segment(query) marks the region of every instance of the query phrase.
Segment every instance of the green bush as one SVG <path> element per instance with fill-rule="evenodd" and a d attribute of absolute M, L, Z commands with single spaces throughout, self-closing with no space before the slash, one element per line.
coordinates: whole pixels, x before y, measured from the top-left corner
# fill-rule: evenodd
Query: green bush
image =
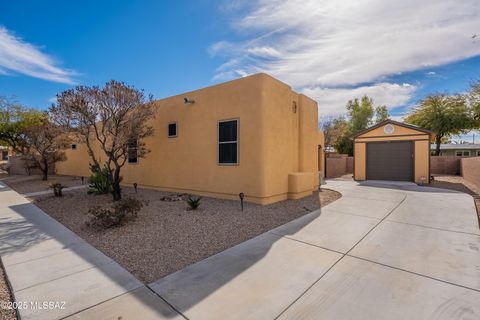
<path fill-rule="evenodd" d="M 110 228 L 122 225 L 128 220 L 132 220 L 136 218 L 143 205 L 141 201 L 137 199 L 133 198 L 126 198 L 117 202 L 110 208 L 103 208 L 99 206 L 96 206 L 88 210 L 88 214 L 90 215 L 90 220 L 86 223 L 91 226 L 106 228 Z"/>
<path fill-rule="evenodd" d="M 186 201 L 188 205 L 190 210 L 195 210 L 200 206 L 200 202 L 202 198 L 200 197 L 191 197 L 189 196 Z"/>
<path fill-rule="evenodd" d="M 103 194 L 108 194 L 111 190 L 111 185 L 108 178 L 109 172 L 108 168 L 104 167 L 103 169 L 100 169 L 92 165 L 91 164 L 90 169 L 92 173 L 89 179 L 89 188 L 88 193 L 93 193 L 98 195 Z"/>

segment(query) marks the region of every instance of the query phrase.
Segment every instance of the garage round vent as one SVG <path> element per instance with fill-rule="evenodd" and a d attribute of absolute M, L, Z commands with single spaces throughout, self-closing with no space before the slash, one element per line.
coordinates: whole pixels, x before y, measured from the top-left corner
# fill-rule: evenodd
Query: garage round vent
<path fill-rule="evenodd" d="M 384 133 L 389 134 L 390 134 L 394 133 L 395 129 L 393 125 L 392 124 L 389 124 L 385 125 L 384 129 Z"/>

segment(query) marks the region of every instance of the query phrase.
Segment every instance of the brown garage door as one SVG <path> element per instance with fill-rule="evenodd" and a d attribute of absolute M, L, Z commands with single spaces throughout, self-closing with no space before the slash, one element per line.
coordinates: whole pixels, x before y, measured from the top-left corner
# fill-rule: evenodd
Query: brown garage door
<path fill-rule="evenodd" d="M 367 143 L 366 166 L 366 175 L 368 180 L 381 180 L 404 181 L 413 181 L 413 143 L 410 141 L 402 141 L 400 142 L 381 142 Z"/>

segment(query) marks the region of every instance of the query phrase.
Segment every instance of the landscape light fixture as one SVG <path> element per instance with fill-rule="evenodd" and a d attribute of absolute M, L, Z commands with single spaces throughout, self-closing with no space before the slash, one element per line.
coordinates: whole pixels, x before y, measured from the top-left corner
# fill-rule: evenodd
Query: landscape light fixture
<path fill-rule="evenodd" d="M 244 204 L 243 206 L 244 193 L 242 192 L 238 194 L 240 195 L 239 196 L 241 204 L 241 209 L 243 212 Z"/>
<path fill-rule="evenodd" d="M 184 97 L 184 104 L 191 104 L 195 103 L 195 100 L 190 100 L 186 97 Z"/>

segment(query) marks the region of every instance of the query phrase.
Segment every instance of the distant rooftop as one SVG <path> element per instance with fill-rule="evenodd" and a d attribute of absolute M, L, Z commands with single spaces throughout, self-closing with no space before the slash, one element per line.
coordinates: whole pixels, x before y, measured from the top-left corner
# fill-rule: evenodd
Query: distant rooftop
<path fill-rule="evenodd" d="M 440 149 L 443 150 L 450 150 L 469 149 L 480 149 L 480 144 L 464 143 L 466 144 L 441 144 Z M 435 150 L 436 149 L 436 145 L 435 144 L 431 144 L 431 150 Z"/>

